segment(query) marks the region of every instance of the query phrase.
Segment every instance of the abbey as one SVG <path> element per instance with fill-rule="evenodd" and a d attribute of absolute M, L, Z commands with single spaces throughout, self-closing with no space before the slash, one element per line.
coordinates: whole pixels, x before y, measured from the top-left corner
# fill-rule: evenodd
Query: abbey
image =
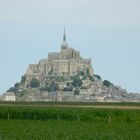
<path fill-rule="evenodd" d="M 90 75 L 94 75 L 93 67 L 92 66 L 91 60 L 90 58 L 86 59 L 81 57 L 80 54 L 80 52 L 75 50 L 75 49 L 69 47 L 66 40 L 66 34 L 64 29 L 63 41 L 61 45 L 61 48 L 60 52 L 52 52 L 48 54 L 48 59 L 44 59 L 40 60 L 38 64 L 31 64 L 29 65 L 26 73 L 27 81 L 30 82 L 32 78 L 35 78 L 41 81 L 47 76 L 49 75 L 58 76 L 72 76 L 76 75 L 79 71 L 85 71 L 85 73 L 88 68 Z"/>
<path fill-rule="evenodd" d="M 18 101 L 72 101 L 70 102 L 77 101 L 97 101 L 102 102 L 111 101 L 115 102 L 128 101 L 133 99 L 133 94 L 128 94 L 127 91 L 119 86 L 116 86 L 112 83 L 107 80 L 102 81 L 102 78 L 98 75 L 94 74 L 94 69 L 93 71 L 92 63 L 90 58 L 85 58 L 81 57 L 80 52 L 72 48 L 70 48 L 66 40 L 66 34 L 64 29 L 63 39 L 60 50 L 59 52 L 53 52 L 49 53 L 47 59 L 42 59 L 36 64 L 30 64 L 28 67 L 25 75 L 23 75 L 20 82 L 15 84 L 14 87 L 9 88 L 8 93 L 4 94 L 0 99 L 1 100 L 10 100 L 15 101 L 15 99 Z"/>

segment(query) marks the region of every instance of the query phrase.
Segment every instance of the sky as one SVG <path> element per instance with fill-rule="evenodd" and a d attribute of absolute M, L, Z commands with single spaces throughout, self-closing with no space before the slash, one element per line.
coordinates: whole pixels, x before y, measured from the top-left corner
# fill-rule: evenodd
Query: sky
<path fill-rule="evenodd" d="M 115 84 L 123 87 L 129 92 L 140 93 L 140 43 L 140 0 L 58 0 L 3 0 L 5 1 L 0 0 L 0 94 L 4 93 L 8 89 L 21 79 L 21 76 L 25 74 L 28 66 L 30 64 L 38 63 L 39 60 L 43 58 L 47 58 L 47 54 L 50 52 L 60 51 L 60 46 L 62 41 L 64 26 L 66 27 L 67 41 L 70 47 L 72 47 L 80 51 L 83 57 L 89 57 L 92 59 L 92 63 L 95 73 L 101 75 L 103 80 L 107 79 Z"/>

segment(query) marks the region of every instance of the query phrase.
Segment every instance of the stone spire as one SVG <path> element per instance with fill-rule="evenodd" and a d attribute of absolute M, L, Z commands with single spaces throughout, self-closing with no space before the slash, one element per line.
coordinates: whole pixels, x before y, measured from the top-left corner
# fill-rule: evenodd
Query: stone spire
<path fill-rule="evenodd" d="M 61 45 L 61 49 L 63 50 L 69 47 L 68 46 L 66 39 L 66 35 L 65 26 L 64 28 L 63 41 Z"/>
<path fill-rule="evenodd" d="M 64 26 L 64 31 L 63 40 L 65 43 L 66 39 L 66 33 L 65 28 Z"/>

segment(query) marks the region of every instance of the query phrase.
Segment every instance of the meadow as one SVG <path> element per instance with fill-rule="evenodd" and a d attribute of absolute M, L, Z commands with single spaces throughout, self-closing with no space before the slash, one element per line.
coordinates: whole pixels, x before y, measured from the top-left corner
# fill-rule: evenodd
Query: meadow
<path fill-rule="evenodd" d="M 54 103 L 47 104 L 39 103 L 10 103 L 0 103 L 0 140 L 140 140 L 140 134 L 139 132 L 140 128 L 140 110 L 122 109 L 93 108 L 75 107 L 60 107 L 54 106 L 53 107 Z M 102 105 L 100 102 L 96 105 Z M 73 105 L 72 103 L 68 103 L 66 104 Z M 131 106 L 131 104 L 126 104 L 129 105 Z"/>

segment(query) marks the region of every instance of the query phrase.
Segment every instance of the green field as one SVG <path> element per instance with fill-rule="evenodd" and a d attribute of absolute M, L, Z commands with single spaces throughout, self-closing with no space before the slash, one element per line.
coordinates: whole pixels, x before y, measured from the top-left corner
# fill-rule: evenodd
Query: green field
<path fill-rule="evenodd" d="M 0 140 L 140 140 L 140 110 L 120 109 L 114 109 L 92 108 L 66 107 L 46 106 L 46 104 L 40 103 L 39 105 L 34 103 L 35 104 L 29 103 L 25 104 L 17 103 L 0 103 Z M 105 105 L 100 103 L 99 105 Z M 71 103 L 70 105 L 75 105 Z"/>

